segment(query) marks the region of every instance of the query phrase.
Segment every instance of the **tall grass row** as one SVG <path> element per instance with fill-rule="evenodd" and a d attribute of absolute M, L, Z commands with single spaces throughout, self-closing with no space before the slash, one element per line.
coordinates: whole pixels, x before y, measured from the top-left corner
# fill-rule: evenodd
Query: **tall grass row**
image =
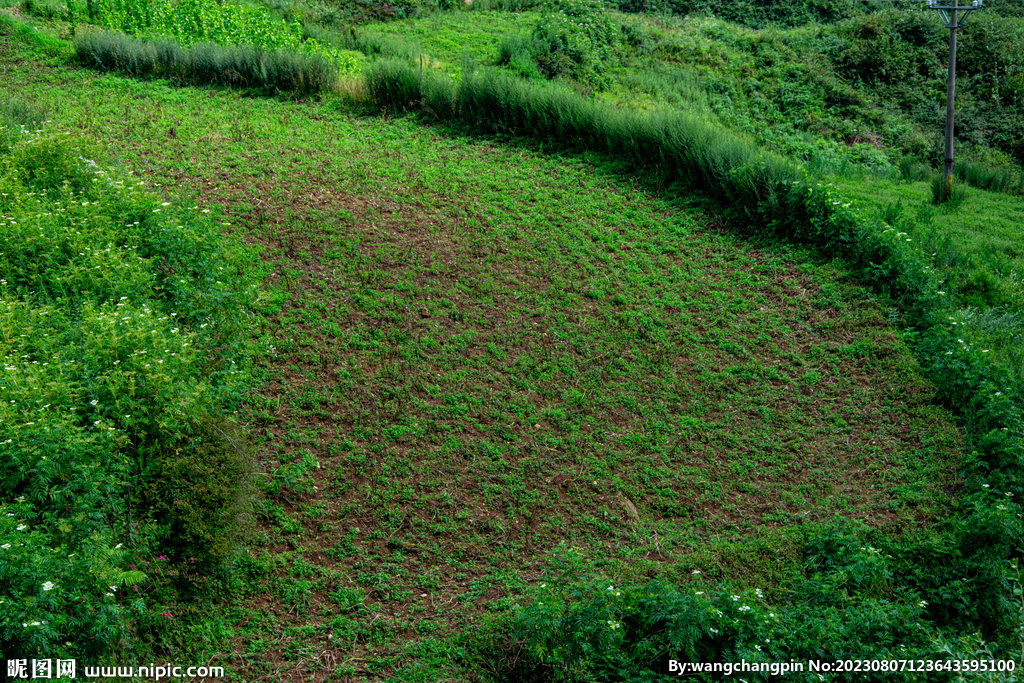
<path fill-rule="evenodd" d="M 954 165 L 953 171 L 956 178 L 960 181 L 983 190 L 1016 195 L 1024 194 L 1024 179 L 1017 171 L 1007 166 L 994 166 L 988 163 L 966 160 L 958 160 Z"/>
<path fill-rule="evenodd" d="M 322 57 L 283 50 L 267 50 L 252 46 L 225 46 L 212 43 L 201 43 L 185 46 L 166 39 L 138 39 L 118 33 L 96 31 L 78 35 L 73 42 L 77 59 L 86 66 L 103 71 L 121 71 L 134 76 L 163 77 L 196 84 L 210 84 L 263 90 L 273 93 L 281 92 L 304 96 L 334 89 L 338 81 L 338 72 L 335 66 Z"/>
<path fill-rule="evenodd" d="M 84 16 L 92 23 L 114 31 L 141 37 L 169 39 L 183 44 L 200 43 L 212 43 L 220 45 L 250 45 L 269 51 L 286 50 L 324 59 L 339 70 L 348 73 L 358 73 L 359 66 L 357 56 L 303 35 L 301 25 L 276 19 L 266 8 L 242 4 L 207 2 L 199 0 L 87 0 Z M 70 0 L 69 8 L 77 6 L 79 0 Z"/>

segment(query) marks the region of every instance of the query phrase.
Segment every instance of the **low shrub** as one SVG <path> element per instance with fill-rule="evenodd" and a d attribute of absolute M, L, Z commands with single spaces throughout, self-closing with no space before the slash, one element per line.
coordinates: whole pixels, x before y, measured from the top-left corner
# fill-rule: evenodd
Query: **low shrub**
<path fill-rule="evenodd" d="M 546 6 L 529 37 L 504 36 L 499 45 L 497 60 L 498 66 L 510 66 L 521 75 L 530 78 L 542 76 L 548 79 L 565 78 L 595 89 L 606 89 L 610 84 L 610 73 L 615 63 L 614 47 L 618 40 L 618 32 L 599 2 L 588 0 L 560 0 Z"/>
<path fill-rule="evenodd" d="M 531 35 L 530 46 L 533 59 L 541 73 L 550 79 L 566 77 L 598 89 L 604 89 L 610 84 L 609 73 L 615 62 L 613 47 L 619 34 L 598 0 L 555 0 L 545 7 Z"/>
<path fill-rule="evenodd" d="M 959 208 L 967 196 L 967 190 L 965 184 L 957 180 L 955 172 L 953 178 L 953 182 L 948 182 L 947 178 L 944 173 L 933 173 L 930 177 L 930 184 L 932 192 L 932 204 L 943 204 L 952 209 Z"/>
<path fill-rule="evenodd" d="M 66 8 L 65 3 L 54 0 L 23 0 L 22 6 L 25 12 L 41 17 L 49 19 L 61 19 L 65 17 L 66 13 Z"/>
<path fill-rule="evenodd" d="M 788 589 L 796 599 L 772 606 L 762 590 L 734 590 L 727 586 L 710 587 L 698 580 L 686 587 L 653 581 L 645 585 L 615 586 L 601 579 L 570 550 L 561 557 L 555 573 L 534 587 L 529 604 L 517 617 L 514 636 L 522 639 L 534 659 L 555 668 L 572 680 L 667 681 L 665 664 L 669 658 L 688 663 L 745 662 L 749 668 L 739 673 L 748 681 L 790 680 L 816 682 L 821 678 L 805 667 L 783 673 L 779 664 L 817 660 L 934 658 L 937 648 L 921 621 L 924 604 L 911 595 L 899 601 L 891 600 L 895 588 L 880 552 L 843 524 L 826 529 L 817 543 L 809 546 L 811 574 Z M 880 681 L 925 679 L 888 670 L 865 673 L 859 680 Z M 688 672 L 687 679 L 718 680 L 722 674 Z"/>

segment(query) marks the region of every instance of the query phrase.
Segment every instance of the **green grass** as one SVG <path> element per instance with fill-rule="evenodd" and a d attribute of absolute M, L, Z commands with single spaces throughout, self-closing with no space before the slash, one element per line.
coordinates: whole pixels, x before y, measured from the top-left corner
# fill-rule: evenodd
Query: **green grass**
<path fill-rule="evenodd" d="M 242 564 L 248 598 L 222 615 L 241 654 L 227 664 L 239 679 L 393 671 L 418 663 L 431 668 L 419 680 L 450 674 L 451 633 L 510 607 L 567 543 L 616 583 L 656 575 L 685 582 L 697 568 L 707 577 L 773 590 L 798 569 L 803 534 L 836 514 L 855 516 L 886 530 L 913 528 L 945 510 L 961 437 L 949 416 L 931 404 L 932 393 L 877 302 L 843 278 L 841 268 L 781 247 L 747 245 L 714 227 L 713 218 L 685 204 L 670 204 L 616 178 L 598 157 L 551 158 L 530 150 L 447 136 L 405 120 L 359 119 L 330 98 L 308 104 L 254 99 L 220 90 L 181 89 L 31 62 L 17 38 L 1 37 L 2 58 L 19 66 L 4 87 L 53 112 L 54 126 L 108 141 L 111 158 L 206 205 L 222 204 L 237 236 L 262 246 L 274 288 L 261 302 L 265 321 L 253 330 L 267 372 L 245 408 L 265 478 L 260 542 Z M 318 653 L 339 641 L 344 655 L 328 664 Z"/>
<path fill-rule="evenodd" d="M 1024 222 L 1024 199 L 1008 197 L 1003 194 L 970 188 L 961 210 L 947 210 L 932 205 L 929 182 L 903 182 L 870 175 L 865 175 L 854 180 L 838 176 L 830 178 L 830 182 L 867 211 L 882 212 L 886 206 L 902 202 L 903 210 L 899 218 L 915 218 L 919 230 L 936 224 L 967 254 L 989 254 L 1012 261 L 1020 259 L 1024 254 L 1021 239 L 1020 227 Z M 1024 273 L 1024 262 L 1020 270 Z"/>
<path fill-rule="evenodd" d="M 464 52 L 480 63 L 493 62 L 502 38 L 530 32 L 540 15 L 533 11 L 511 13 L 501 12 L 481 12 L 452 11 L 434 13 L 419 19 L 410 19 L 385 23 L 373 23 L 362 26 L 357 31 L 368 35 L 396 37 L 410 43 L 417 44 L 436 61 L 440 62 L 439 67 L 451 73 L 460 73 Z"/>

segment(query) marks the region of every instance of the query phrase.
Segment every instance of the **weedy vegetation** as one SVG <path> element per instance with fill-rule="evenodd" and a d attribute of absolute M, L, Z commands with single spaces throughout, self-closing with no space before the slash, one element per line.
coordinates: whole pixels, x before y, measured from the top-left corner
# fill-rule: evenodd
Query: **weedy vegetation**
<path fill-rule="evenodd" d="M 240 335 L 252 286 L 238 272 L 245 250 L 227 248 L 215 224 L 196 209 L 160 201 L 134 176 L 112 172 L 89 158 L 97 151 L 45 126 L 42 113 L 19 99 L 2 102 L 0 213 L 3 217 L 0 292 L 4 314 L 0 336 L 4 361 L 0 479 L 4 490 L 0 528 L 0 578 L 5 606 L 0 622 L 3 651 L 29 657 L 80 657 L 89 661 L 113 652 L 136 651 L 153 616 L 153 604 L 141 600 L 140 586 L 152 578 L 144 567 L 166 555 L 188 568 L 174 571 L 175 589 L 184 596 L 210 574 L 223 580 L 223 565 L 237 539 L 231 530 L 246 513 L 242 501 L 250 472 L 250 456 L 225 445 L 237 431 L 224 413 L 240 396 L 244 341 Z"/>
<path fill-rule="evenodd" d="M 0 599 L 19 605 L 2 624 L 5 651 L 72 653 L 87 659 L 197 656 L 226 666 L 237 680 L 665 680 L 658 663 L 669 656 L 697 661 L 825 659 L 1020 661 L 1024 354 L 1021 176 L 1021 9 L 1010 1 L 965 29 L 953 196 L 938 173 L 944 35 L 928 13 L 848 4 L 606 5 L 580 0 L 540 3 L 284 2 L 215 5 L 106 0 L 59 14 L 41 2 L 21 3 L 28 26 L 0 16 L 0 58 L 19 63 L 0 108 L 3 334 L 6 459 Z M 879 670 L 856 680 L 1013 680 L 1016 674 Z M 348 49 L 362 81 L 339 87 L 336 55 Z M 74 31 L 76 57 L 49 34 Z M 300 101 L 254 97 L 257 91 L 303 94 Z M 243 25 L 285 32 L 280 45 Z M 105 153 L 136 169 L 134 176 L 102 161 Z M 253 536 L 229 535 L 252 518 Z M 219 205 L 228 221 L 202 213 Z"/>

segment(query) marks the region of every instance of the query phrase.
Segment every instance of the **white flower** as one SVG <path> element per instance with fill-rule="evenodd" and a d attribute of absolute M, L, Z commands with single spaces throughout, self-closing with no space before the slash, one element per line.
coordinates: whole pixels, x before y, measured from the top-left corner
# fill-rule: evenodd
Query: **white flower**
<path fill-rule="evenodd" d="M 56 585 L 52 582 L 48 581 L 44 583 L 42 587 L 44 591 L 48 591 L 52 590 L 55 586 Z"/>
<path fill-rule="evenodd" d="M 547 584 L 545 583 L 541 583 L 539 586 L 539 588 L 546 588 L 547 586 Z"/>
<path fill-rule="evenodd" d="M 7 549 L 8 549 L 12 546 L 8 543 L 1 545 L 0 548 Z"/>
<path fill-rule="evenodd" d="M 926 601 L 922 600 L 920 601 L 919 602 L 919 607 L 923 608 L 927 606 L 928 604 Z"/>
<path fill-rule="evenodd" d="M 694 569 L 692 573 L 694 575 L 700 575 L 702 571 Z"/>
<path fill-rule="evenodd" d="M 733 599 L 731 600 L 738 601 L 741 599 L 740 596 L 734 595 L 730 597 Z"/>
<path fill-rule="evenodd" d="M 17 528 L 17 530 L 22 531 L 20 530 L 24 530 L 28 527 L 25 525 L 19 525 Z"/>
<path fill-rule="evenodd" d="M 92 404 L 90 405 L 96 406 L 98 402 L 99 401 L 95 399 L 90 402 Z"/>

